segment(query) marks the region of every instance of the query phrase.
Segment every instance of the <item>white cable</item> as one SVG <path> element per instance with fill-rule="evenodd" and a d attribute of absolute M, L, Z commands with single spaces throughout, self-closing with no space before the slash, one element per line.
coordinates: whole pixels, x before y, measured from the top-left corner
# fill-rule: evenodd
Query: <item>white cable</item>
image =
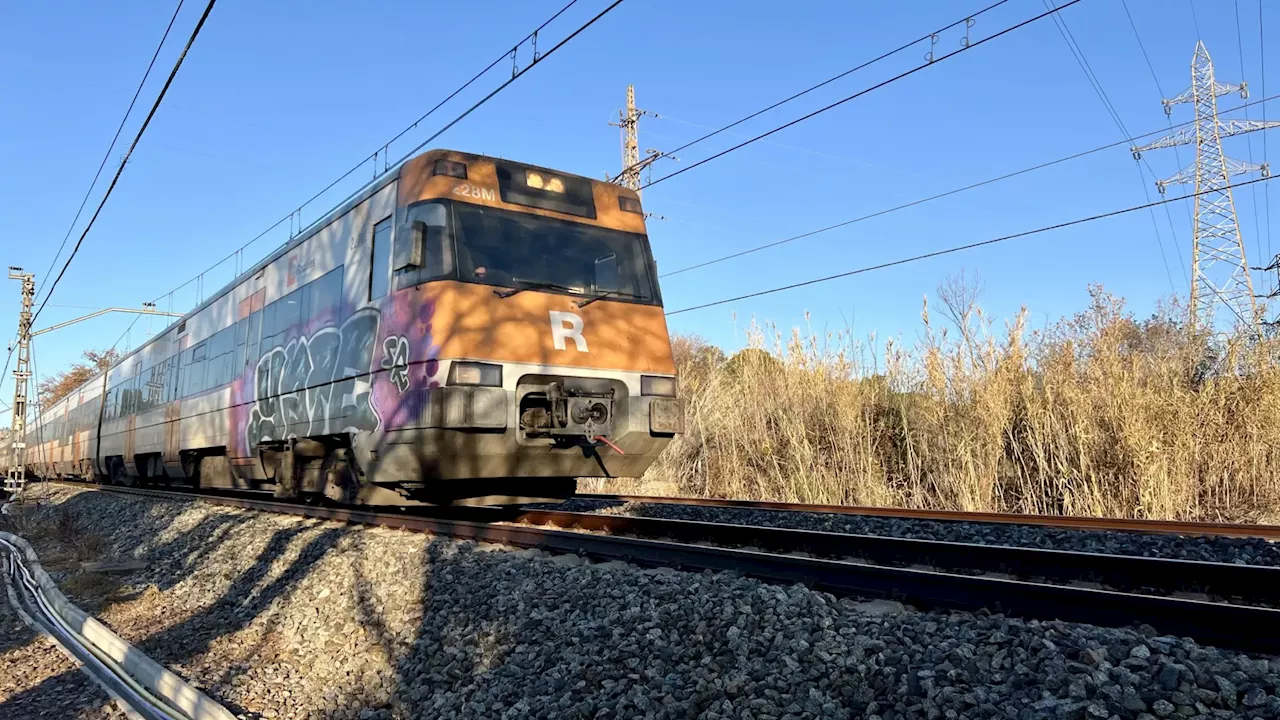
<path fill-rule="evenodd" d="M 113 659 L 106 655 L 83 636 L 71 628 L 44 596 L 43 591 L 24 563 L 20 561 L 21 549 L 0 537 L 0 543 L 9 549 L 11 567 L 20 570 L 22 577 L 21 581 L 27 588 L 44 616 L 73 643 L 91 655 L 104 671 L 118 678 L 145 703 L 169 720 L 188 720 L 188 716 L 155 695 L 121 668 Z"/>

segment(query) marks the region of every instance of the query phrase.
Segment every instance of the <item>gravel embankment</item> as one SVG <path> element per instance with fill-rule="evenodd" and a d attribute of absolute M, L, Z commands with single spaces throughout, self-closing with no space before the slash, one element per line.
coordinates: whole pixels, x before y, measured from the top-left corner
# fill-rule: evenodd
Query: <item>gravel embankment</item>
<path fill-rule="evenodd" d="M 864 604 L 799 587 L 771 586 L 729 574 L 651 570 L 403 533 L 245 512 L 210 505 L 60 489 L 50 516 L 68 509 L 92 518 L 114 554 L 148 561 L 117 594 L 99 599 L 101 617 L 125 637 L 248 718 L 613 718 L 928 718 L 1088 718 L 1113 719 L 1280 717 L 1280 667 L 1270 661 L 1144 632 L 1064 623 L 1025 622 L 997 616 L 916 612 L 890 603 Z"/>
<path fill-rule="evenodd" d="M 1257 538 L 1200 537 L 1134 532 L 1113 532 L 956 521 L 938 521 L 820 513 L 809 513 L 739 508 L 702 507 L 660 503 L 617 503 L 577 498 L 558 505 L 539 506 L 565 511 L 592 512 L 705 522 L 714 522 L 856 534 L 879 535 L 915 539 L 1013 546 L 1227 563 L 1280 566 L 1280 544 Z"/>
<path fill-rule="evenodd" d="M 106 692 L 76 666 L 53 641 L 26 626 L 6 598 L 0 580 L 0 718 L 7 720 L 24 720 L 40 718 L 74 718 L 82 720 L 116 720 L 126 717 L 112 702 Z"/>

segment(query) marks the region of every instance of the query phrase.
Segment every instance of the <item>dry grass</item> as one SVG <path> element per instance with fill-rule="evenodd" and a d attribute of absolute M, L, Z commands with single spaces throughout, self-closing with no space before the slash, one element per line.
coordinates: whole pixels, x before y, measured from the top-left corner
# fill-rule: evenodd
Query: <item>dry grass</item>
<path fill-rule="evenodd" d="M 1168 308 L 1147 321 L 1134 321 L 1118 300 L 1092 287 L 1090 308 L 1043 331 L 1026 331 L 1025 311 L 998 331 L 976 305 L 977 293 L 961 282 L 940 287 L 943 321 L 932 316 L 926 304 L 918 340 L 909 346 L 887 341 L 879 353 L 845 333 L 817 334 L 795 330 L 786 338 L 774 328 L 752 325 L 747 348 L 731 358 L 695 338 L 677 338 L 675 346 L 687 411 L 685 432 L 642 480 L 650 486 L 673 488 L 674 494 L 910 507 L 1132 517 L 1260 521 L 1274 520 L 1280 494 L 1280 340 L 1209 342 L 1185 332 L 1182 309 Z"/>

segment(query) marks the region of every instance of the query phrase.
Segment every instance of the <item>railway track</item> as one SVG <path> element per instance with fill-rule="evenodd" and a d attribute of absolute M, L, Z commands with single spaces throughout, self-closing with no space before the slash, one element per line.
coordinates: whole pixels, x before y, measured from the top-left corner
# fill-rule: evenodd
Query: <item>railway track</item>
<path fill-rule="evenodd" d="M 1280 525 L 1088 517 L 894 508 L 685 497 L 665 497 L 579 493 L 576 499 L 621 504 L 628 503 L 778 511 L 880 517 L 896 519 L 1001 524 L 1083 530 L 1137 532 L 1194 536 L 1199 535 L 1280 540 Z"/>
<path fill-rule="evenodd" d="M 891 598 L 920 608 L 999 612 L 1026 618 L 1080 622 L 1109 626 L 1148 624 L 1163 634 L 1189 637 L 1202 644 L 1253 652 L 1280 653 L 1280 568 L 946 542 L 548 510 L 448 509 L 444 512 L 412 513 L 287 503 L 255 498 L 152 489 L 103 488 L 107 491 L 154 497 L 197 499 L 232 507 L 438 534 L 463 539 L 580 555 L 596 560 L 619 560 L 645 566 L 735 572 L 774 583 L 799 583 L 841 596 Z M 1210 593 L 1219 599 L 1180 597 L 1178 592 Z M 1115 588 L 1083 586 L 1079 583 L 1105 583 Z"/>

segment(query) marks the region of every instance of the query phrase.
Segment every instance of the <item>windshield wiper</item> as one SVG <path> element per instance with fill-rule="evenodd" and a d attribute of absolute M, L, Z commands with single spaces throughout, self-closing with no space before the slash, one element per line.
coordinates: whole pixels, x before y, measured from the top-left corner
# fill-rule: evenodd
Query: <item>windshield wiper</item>
<path fill-rule="evenodd" d="M 586 299 L 576 303 L 576 307 L 582 308 L 596 301 L 607 297 L 614 296 L 626 297 L 634 299 L 645 299 L 645 296 L 625 292 L 618 290 L 612 290 Z"/>
<path fill-rule="evenodd" d="M 539 281 L 527 281 L 516 278 L 513 278 L 513 282 L 520 283 L 519 287 L 504 291 L 495 290 L 494 293 L 500 298 L 505 299 L 517 294 L 526 290 L 558 290 L 575 293 L 581 293 L 582 289 L 551 282 Z"/>

